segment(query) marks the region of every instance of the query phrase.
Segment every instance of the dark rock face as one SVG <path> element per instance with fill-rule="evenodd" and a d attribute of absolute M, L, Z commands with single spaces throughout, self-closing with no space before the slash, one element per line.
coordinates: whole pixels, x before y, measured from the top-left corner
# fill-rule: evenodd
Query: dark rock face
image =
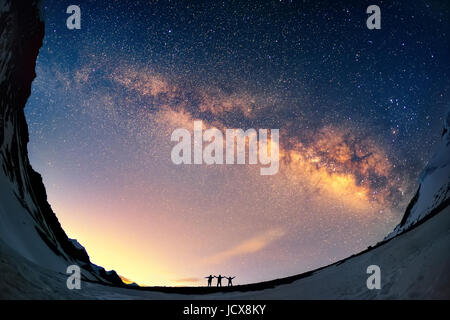
<path fill-rule="evenodd" d="M 44 37 L 44 22 L 40 20 L 39 1 L 23 0 L 0 0 L 0 156 L 0 161 L 3 173 L 15 187 L 17 199 L 35 222 L 36 231 L 49 248 L 57 255 L 66 260 L 78 264 L 92 274 L 95 280 L 123 285 L 120 278 L 114 271 L 108 272 L 101 268 L 91 264 L 87 252 L 83 249 L 77 248 L 69 239 L 59 223 L 48 202 L 46 192 L 40 174 L 33 170 L 28 160 L 27 145 L 29 140 L 28 129 L 24 113 L 25 104 L 31 93 L 31 84 L 36 75 L 35 71 L 36 59 Z M 9 212 L 12 216 L 15 212 Z"/>

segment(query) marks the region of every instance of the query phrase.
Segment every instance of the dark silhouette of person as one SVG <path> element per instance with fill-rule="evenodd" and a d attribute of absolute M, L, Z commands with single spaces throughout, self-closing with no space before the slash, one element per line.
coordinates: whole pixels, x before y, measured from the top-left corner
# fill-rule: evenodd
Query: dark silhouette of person
<path fill-rule="evenodd" d="M 213 277 L 217 278 L 217 287 L 220 287 L 218 286 L 222 287 L 222 283 L 221 282 L 224 277 L 219 274 L 219 276 L 215 276 Z"/>
<path fill-rule="evenodd" d="M 209 276 L 204 278 L 208 279 L 208 287 L 211 287 L 212 283 L 212 281 L 215 276 L 211 275 L 209 275 Z"/>
<path fill-rule="evenodd" d="M 228 281 L 228 286 L 233 286 L 232 281 L 235 277 L 236 276 L 232 277 L 225 277 Z"/>

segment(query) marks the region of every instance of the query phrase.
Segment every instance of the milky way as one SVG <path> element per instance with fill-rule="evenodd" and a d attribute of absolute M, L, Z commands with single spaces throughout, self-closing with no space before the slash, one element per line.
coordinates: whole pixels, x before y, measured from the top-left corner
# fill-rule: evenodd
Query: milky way
<path fill-rule="evenodd" d="M 383 19 L 381 30 L 367 30 L 365 7 L 360 3 L 271 1 L 171 3 L 140 1 L 86 1 L 80 4 L 82 15 L 82 30 L 66 30 L 66 3 L 46 1 L 46 34 L 37 65 L 37 75 L 26 110 L 30 131 L 29 153 L 32 164 L 43 176 L 51 205 L 67 233 L 85 246 L 93 261 L 141 284 L 154 285 L 203 285 L 204 276 L 221 273 L 238 277 L 233 282 L 245 283 L 292 275 L 336 261 L 380 241 L 398 222 L 417 185 L 417 178 L 440 134 L 442 118 L 448 105 L 449 78 L 448 5 L 444 2 L 380 3 Z M 194 120 L 201 120 L 206 128 L 280 128 L 280 170 L 275 176 L 260 176 L 258 167 L 247 165 L 174 165 L 170 158 L 172 130 L 182 127 L 192 131 Z"/>

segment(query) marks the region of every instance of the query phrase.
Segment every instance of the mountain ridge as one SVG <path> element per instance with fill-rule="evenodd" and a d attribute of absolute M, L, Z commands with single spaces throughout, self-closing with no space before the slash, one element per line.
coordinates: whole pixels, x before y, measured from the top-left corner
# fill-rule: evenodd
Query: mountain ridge
<path fill-rule="evenodd" d="M 0 53 L 0 150 L 3 178 L 2 188 L 14 190 L 13 195 L 30 216 L 17 217 L 20 221 L 4 218 L 10 213 L 0 211 L 3 235 L 10 239 L 14 239 L 24 255 L 32 260 L 37 261 L 33 252 L 36 248 L 35 237 L 20 240 L 7 229 L 8 226 L 13 230 L 18 227 L 17 223 L 33 225 L 28 231 L 35 232 L 54 254 L 70 264 L 78 264 L 87 271 L 82 274 L 87 278 L 117 284 L 124 284 L 115 272 L 109 272 L 91 263 L 86 250 L 77 248 L 67 236 L 47 200 L 47 196 L 41 175 L 33 170 L 28 158 L 27 145 L 29 141 L 28 128 L 24 113 L 24 107 L 31 93 L 31 84 L 36 75 L 35 70 L 37 56 L 42 44 L 44 33 L 44 22 L 40 19 L 40 1 L 0 0 Z M 3 202 L 12 202 L 11 195 L 7 200 L 7 195 L 2 193 L 4 197 Z"/>

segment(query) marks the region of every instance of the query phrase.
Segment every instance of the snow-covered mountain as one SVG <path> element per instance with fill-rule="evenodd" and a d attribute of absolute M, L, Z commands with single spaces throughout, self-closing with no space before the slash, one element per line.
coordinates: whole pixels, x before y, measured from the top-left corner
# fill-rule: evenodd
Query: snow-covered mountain
<path fill-rule="evenodd" d="M 47 201 L 46 192 L 40 175 L 32 169 L 27 156 L 28 131 L 23 109 L 30 94 L 36 59 L 44 34 L 44 25 L 39 16 L 39 4 L 37 0 L 0 0 L 0 237 L 0 298 L 15 298 L 140 299 L 309 299 L 450 298 L 450 210 L 449 203 L 450 171 L 450 112 L 445 119 L 441 142 L 420 177 L 420 187 L 407 209 L 401 222 L 383 242 L 358 254 L 331 265 L 307 273 L 257 284 L 220 289 L 212 288 L 127 288 L 114 271 L 106 271 L 90 262 L 87 252 L 77 241 L 68 238 Z M 67 290 L 65 269 L 72 264 L 81 265 L 84 279 L 82 290 Z M 367 267 L 374 264 L 381 268 L 381 290 L 370 290 L 366 287 Z"/>
<path fill-rule="evenodd" d="M 77 264 L 83 267 L 83 275 L 88 279 L 117 284 L 123 283 L 115 272 L 107 272 L 103 269 L 90 263 L 88 254 L 80 245 L 76 245 L 66 235 L 47 201 L 46 191 L 40 175 L 32 169 L 27 155 L 28 129 L 23 110 L 31 91 L 31 83 L 35 76 L 35 65 L 38 52 L 42 44 L 44 33 L 44 24 L 39 17 L 39 1 L 0 0 L 0 165 L 0 240 L 12 248 L 22 256 L 39 265 L 58 272 L 64 272 L 69 264 Z"/>
<path fill-rule="evenodd" d="M 441 140 L 430 160 L 421 174 L 419 180 L 420 185 L 415 195 L 408 206 L 404 215 L 400 223 L 387 238 L 390 238 L 406 230 L 419 223 L 422 223 L 445 208 L 449 206 L 450 202 L 450 112 L 448 112 L 444 120 Z"/>

